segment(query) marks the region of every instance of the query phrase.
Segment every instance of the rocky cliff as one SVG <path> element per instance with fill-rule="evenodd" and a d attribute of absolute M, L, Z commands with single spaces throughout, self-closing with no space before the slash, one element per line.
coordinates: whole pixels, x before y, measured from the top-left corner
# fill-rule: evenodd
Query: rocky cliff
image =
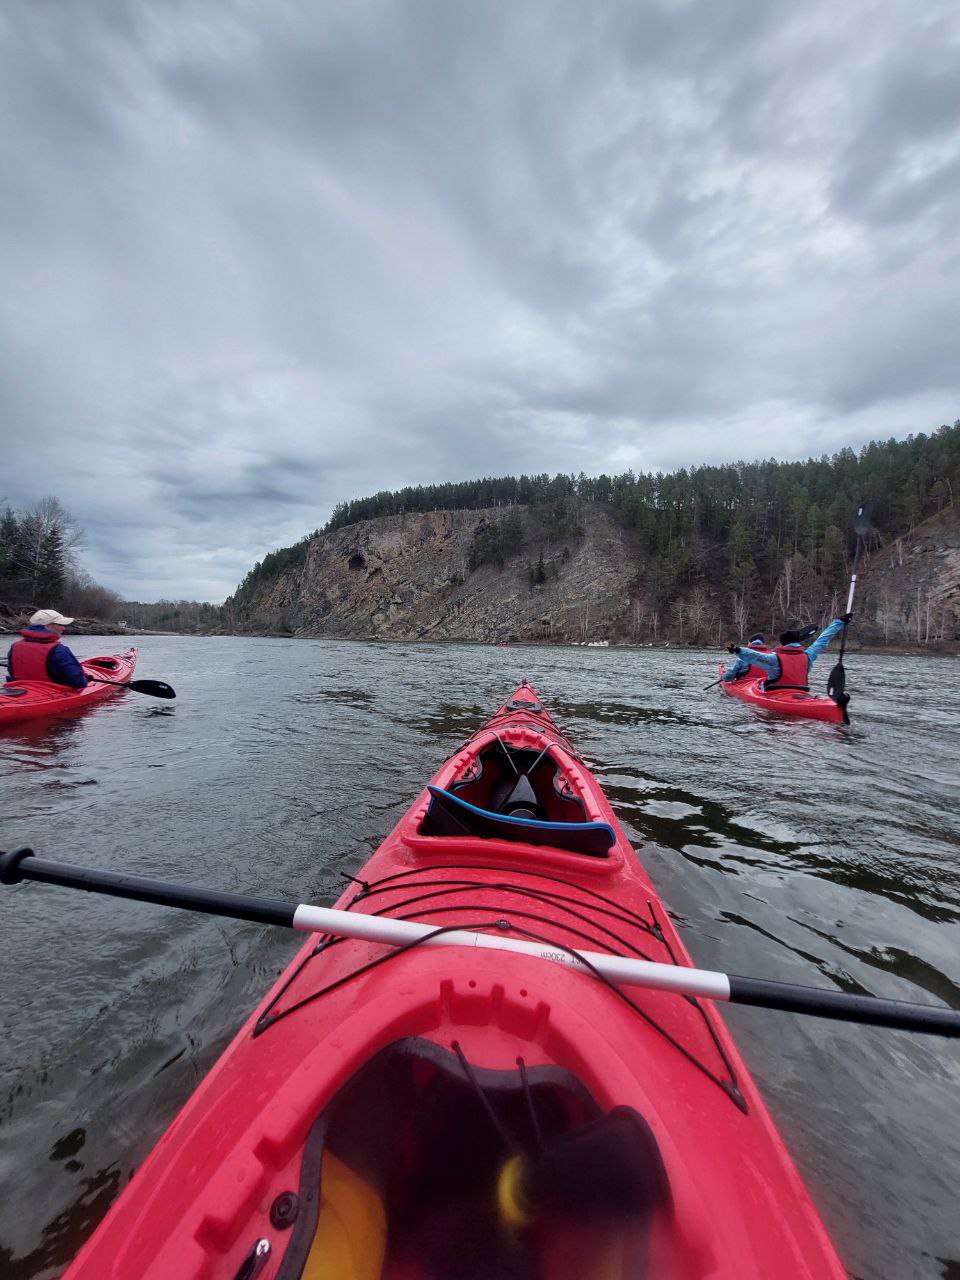
<path fill-rule="evenodd" d="M 310 540 L 303 564 L 288 570 L 262 588 L 237 620 L 238 629 L 280 631 L 302 635 L 402 639 L 437 639 L 491 642 L 539 639 L 562 641 L 619 638 L 629 629 L 631 613 L 630 589 L 637 575 L 638 554 L 631 538 L 603 504 L 583 504 L 575 528 L 551 530 L 530 510 L 525 511 L 522 545 L 503 554 L 501 566 L 493 560 L 471 567 L 477 553 L 507 514 L 504 510 L 450 511 L 395 516 L 360 522 Z"/>
<path fill-rule="evenodd" d="M 960 625 L 960 520 L 954 507 L 950 506 L 920 524 L 912 533 L 870 553 L 863 562 L 857 610 L 858 620 L 870 638 L 887 643 L 927 646 L 957 641 Z"/>
<path fill-rule="evenodd" d="M 769 592 L 757 585 L 741 617 L 734 610 L 738 599 L 721 586 L 730 557 L 726 546 L 705 548 L 698 580 L 662 588 L 655 564 L 607 503 L 586 502 L 559 524 L 540 506 L 407 514 L 360 521 L 303 543 L 301 560 L 226 603 L 223 622 L 228 631 L 400 640 L 517 641 L 643 643 L 665 641 L 721 644 L 754 624 L 774 634 L 789 620 L 825 622 L 846 600 L 846 580 L 794 595 L 782 616 Z M 852 643 L 955 646 L 960 637 L 960 518 L 951 506 L 896 541 L 869 551 L 862 557 Z M 501 536 L 511 520 L 521 532 L 513 542 Z"/>

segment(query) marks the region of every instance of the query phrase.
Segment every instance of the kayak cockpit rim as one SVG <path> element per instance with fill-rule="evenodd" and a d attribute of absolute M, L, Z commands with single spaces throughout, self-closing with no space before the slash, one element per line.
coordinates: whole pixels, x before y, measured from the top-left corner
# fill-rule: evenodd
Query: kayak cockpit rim
<path fill-rule="evenodd" d="M 601 809 L 579 766 L 558 734 L 536 725 L 512 723 L 483 729 L 451 758 L 421 797 L 399 835 L 405 846 L 425 857 L 448 856 L 455 846 L 458 856 L 493 856 L 499 861 L 548 863 L 556 867 L 611 873 L 621 869 L 627 851 L 608 814 Z"/>

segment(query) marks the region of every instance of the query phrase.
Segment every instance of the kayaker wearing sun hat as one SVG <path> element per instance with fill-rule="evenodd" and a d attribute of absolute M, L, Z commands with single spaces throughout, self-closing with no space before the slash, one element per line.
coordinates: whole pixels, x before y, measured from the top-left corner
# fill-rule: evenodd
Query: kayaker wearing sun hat
<path fill-rule="evenodd" d="M 749 664 L 762 668 L 766 673 L 766 678 L 762 686 L 764 692 L 780 689 L 808 690 L 809 670 L 816 658 L 826 649 L 830 642 L 852 619 L 852 614 L 848 613 L 831 622 L 805 650 L 802 643 L 814 632 L 815 627 L 788 630 L 781 634 L 779 646 L 773 652 L 756 650 L 752 645 L 743 649 L 739 646 L 729 645 L 729 652 L 738 655 L 738 661 L 743 662 L 743 655 L 749 649 Z M 728 680 L 725 672 L 723 679 Z"/>
<path fill-rule="evenodd" d="M 765 676 L 767 672 L 745 655 L 745 651 L 741 650 L 734 662 L 729 665 L 722 678 L 723 682 L 730 682 L 751 673 L 754 677 Z M 746 648 L 752 651 L 756 651 L 767 654 L 771 652 L 765 641 L 764 635 L 756 632 L 750 639 Z"/>
<path fill-rule="evenodd" d="M 63 630 L 75 620 L 52 609 L 41 609 L 31 616 L 29 625 L 21 630 L 21 638 L 10 647 L 7 657 L 7 664 L 10 680 L 34 680 L 47 681 L 79 689 L 87 686 L 88 680 L 78 660 L 69 648 L 59 641 Z"/>

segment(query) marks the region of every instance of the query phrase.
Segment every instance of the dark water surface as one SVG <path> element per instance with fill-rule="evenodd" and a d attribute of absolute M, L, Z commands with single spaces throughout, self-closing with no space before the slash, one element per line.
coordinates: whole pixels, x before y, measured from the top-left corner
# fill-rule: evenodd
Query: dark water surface
<path fill-rule="evenodd" d="M 597 773 L 697 961 L 705 967 L 960 1007 L 960 660 L 854 656 L 847 662 L 853 727 L 769 720 L 703 686 L 714 676 L 714 658 L 700 652 L 383 645 L 315 641 L 146 637 L 137 675 L 169 680 L 180 694 L 174 705 L 127 693 L 74 720 L 48 721 L 0 733 L 0 847 L 31 846 L 40 855 L 267 895 L 327 902 L 339 891 L 338 871 L 358 868 L 433 771 L 526 674 Z M 0 1274 L 7 1280 L 57 1276 L 298 943 L 281 931 L 33 885 L 0 890 Z M 725 1013 L 851 1273 L 866 1280 L 960 1277 L 960 1055 L 956 1042 L 732 1007 Z M 81 639 L 73 645 L 85 657 L 112 647 L 104 640 Z M 816 668 L 822 685 L 834 658 L 827 654 Z"/>

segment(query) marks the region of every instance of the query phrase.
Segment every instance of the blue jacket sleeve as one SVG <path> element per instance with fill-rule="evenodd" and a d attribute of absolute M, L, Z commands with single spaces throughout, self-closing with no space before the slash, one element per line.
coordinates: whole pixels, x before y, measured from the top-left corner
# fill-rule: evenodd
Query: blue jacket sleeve
<path fill-rule="evenodd" d="M 57 644 L 53 649 L 47 661 L 48 674 L 57 682 L 79 689 L 86 687 L 88 683 L 87 677 L 76 657 L 68 647 L 62 644 Z"/>
<path fill-rule="evenodd" d="M 751 665 L 756 665 L 760 667 L 766 672 L 768 677 L 775 677 L 779 674 L 780 665 L 776 655 L 771 653 L 765 653 L 744 647 L 723 677 L 724 682 L 734 679 L 749 670 Z"/>
<path fill-rule="evenodd" d="M 740 677 L 749 667 L 749 663 L 745 661 L 739 654 L 727 668 L 722 677 L 722 682 L 730 682 Z"/>
<path fill-rule="evenodd" d="M 845 625 L 842 619 L 834 619 L 823 631 L 805 650 L 810 666 L 812 666 L 817 657 L 825 650 L 833 638 L 838 635 Z"/>
<path fill-rule="evenodd" d="M 742 652 L 749 655 L 748 662 L 762 668 L 768 676 L 776 678 L 780 671 L 780 662 L 775 653 L 765 653 L 752 650 L 745 650 Z"/>

